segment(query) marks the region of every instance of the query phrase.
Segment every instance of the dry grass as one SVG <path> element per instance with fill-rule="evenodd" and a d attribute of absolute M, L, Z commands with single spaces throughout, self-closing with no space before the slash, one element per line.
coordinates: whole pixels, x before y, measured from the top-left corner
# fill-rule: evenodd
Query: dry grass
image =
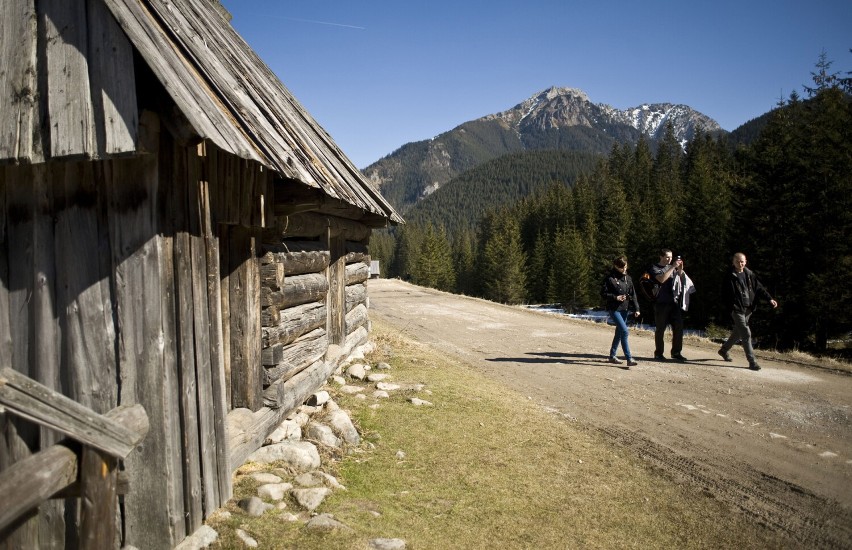
<path fill-rule="evenodd" d="M 693 487 L 674 484 L 648 468 L 639 459 L 564 418 L 542 410 L 526 398 L 482 376 L 468 366 L 438 354 L 375 322 L 372 336 L 378 347 L 370 362 L 388 361 L 394 382 L 423 383 L 429 392 L 416 394 L 434 405 L 417 407 L 406 401 L 412 394 L 396 394 L 379 402 L 340 395 L 334 398 L 351 413 L 363 434 L 364 444 L 339 462 L 323 465 L 348 488 L 329 497 L 317 511 L 331 514 L 353 530 L 347 533 L 309 534 L 300 523 L 283 522 L 280 513 L 273 510 L 254 520 L 235 513 L 231 519 L 210 522 L 220 533 L 219 548 L 242 548 L 232 531 L 240 526 L 258 540 L 261 548 L 365 548 L 371 538 L 402 538 L 410 549 L 485 548 L 519 549 L 534 548 L 759 548 L 783 546 L 783 542 Z M 255 487 L 249 482 L 236 487 L 237 496 L 247 496 Z"/>

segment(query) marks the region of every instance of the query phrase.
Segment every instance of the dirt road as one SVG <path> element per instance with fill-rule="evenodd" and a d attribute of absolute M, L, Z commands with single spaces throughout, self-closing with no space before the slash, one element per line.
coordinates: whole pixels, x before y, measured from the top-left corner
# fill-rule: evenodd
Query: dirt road
<path fill-rule="evenodd" d="M 394 280 L 374 279 L 368 282 L 371 315 L 401 329 L 405 334 L 440 351 L 453 354 L 520 391 L 543 406 L 599 430 L 607 438 L 630 449 L 678 482 L 692 483 L 749 516 L 789 535 L 792 546 L 852 548 L 852 376 L 835 371 L 759 357 L 763 371 L 748 371 L 741 349 L 733 349 L 734 363 L 725 363 L 716 353 L 717 345 L 687 342 L 683 352 L 689 363 L 653 362 L 653 333 L 631 332 L 630 345 L 640 365 L 627 371 L 605 362 L 614 328 L 448 294 Z"/>

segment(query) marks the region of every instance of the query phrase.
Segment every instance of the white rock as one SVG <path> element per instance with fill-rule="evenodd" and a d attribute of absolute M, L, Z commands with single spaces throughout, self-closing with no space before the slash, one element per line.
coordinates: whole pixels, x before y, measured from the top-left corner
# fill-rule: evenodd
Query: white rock
<path fill-rule="evenodd" d="M 328 402 L 330 398 L 329 392 L 323 390 L 315 393 L 309 397 L 307 401 L 307 405 L 312 406 L 321 406 Z"/>
<path fill-rule="evenodd" d="M 377 538 L 375 539 L 371 539 L 368 544 L 371 550 L 403 550 L 406 548 L 406 544 L 404 540 L 395 538 L 394 539 L 384 538 Z"/>
<path fill-rule="evenodd" d="M 372 396 L 377 399 L 384 399 L 389 398 L 389 393 L 386 391 L 381 390 L 377 390 L 373 392 Z"/>
<path fill-rule="evenodd" d="M 377 364 L 377 369 L 380 370 L 390 370 L 391 366 L 387 363 L 385 362 L 381 362 Z"/>
<path fill-rule="evenodd" d="M 403 460 L 406 458 L 406 454 L 404 451 L 400 450 L 398 450 L 396 454 L 397 461 L 398 460 Z"/>
<path fill-rule="evenodd" d="M 281 483 L 283 479 L 274 474 L 265 472 L 256 472 L 248 475 L 260 484 L 268 484 Z"/>
<path fill-rule="evenodd" d="M 289 483 L 273 483 L 271 484 L 266 484 L 259 486 L 257 492 L 259 497 L 271 500 L 278 501 L 282 500 L 289 490 L 293 489 L 293 485 Z"/>
<path fill-rule="evenodd" d="M 400 389 L 401 386 L 393 383 L 380 382 L 375 385 L 378 390 L 389 391 L 394 391 Z"/>
<path fill-rule="evenodd" d="M 367 381 L 372 382 L 379 382 L 384 380 L 387 379 L 390 375 L 382 373 L 372 373 L 367 376 Z"/>
<path fill-rule="evenodd" d="M 339 483 L 339 482 L 334 476 L 318 470 L 317 474 L 323 477 L 327 485 L 334 489 L 342 490 L 346 490 L 346 487 Z"/>
<path fill-rule="evenodd" d="M 278 461 L 282 461 L 295 470 L 301 472 L 314 470 L 320 467 L 321 463 L 319 454 L 316 447 L 312 443 L 303 441 L 285 441 L 283 442 L 263 447 L 251 454 L 246 460 L 250 462 L 269 463 Z"/>
<path fill-rule="evenodd" d="M 211 545 L 218 539 L 218 534 L 212 527 L 203 524 L 202 526 L 176 546 L 174 550 L 198 550 L 209 547 Z M 131 548 L 132 547 L 124 546 L 123 550 Z"/>
<path fill-rule="evenodd" d="M 305 436 L 310 439 L 317 441 L 329 447 L 340 447 L 341 441 L 334 433 L 330 426 L 312 421 L 305 428 Z"/>
<path fill-rule="evenodd" d="M 329 488 L 322 487 L 316 488 L 300 488 L 294 489 L 290 492 L 294 497 L 299 505 L 309 511 L 314 511 L 331 492 Z"/>
<path fill-rule="evenodd" d="M 346 374 L 351 378 L 359 380 L 363 380 L 366 376 L 366 370 L 364 364 L 353 364 L 346 370 Z"/>
<path fill-rule="evenodd" d="M 320 514 L 310 519 L 306 524 L 305 528 L 310 530 L 325 531 L 341 530 L 349 532 L 353 530 L 337 520 L 330 514 Z"/>
<path fill-rule="evenodd" d="M 327 420 L 332 429 L 342 440 L 351 445 L 358 445 L 360 442 L 360 437 L 348 414 L 342 410 L 337 410 L 332 412 L 328 415 Z"/>
<path fill-rule="evenodd" d="M 266 445 L 277 443 L 287 440 L 299 440 L 302 436 L 300 424 L 295 420 L 288 419 L 283 421 L 267 438 L 265 442 Z"/>
<path fill-rule="evenodd" d="M 258 548 L 258 542 L 244 531 L 245 530 L 240 529 L 236 529 L 236 534 L 241 540 L 245 545 L 251 548 Z"/>
<path fill-rule="evenodd" d="M 301 427 L 303 427 L 307 424 L 310 419 L 309 415 L 308 415 L 303 412 L 296 412 L 289 417 L 288 420 L 291 420 Z"/>
<path fill-rule="evenodd" d="M 417 398 L 413 397 L 408 399 L 409 402 L 416 406 L 429 406 L 433 405 L 431 402 Z"/>
<path fill-rule="evenodd" d="M 356 394 L 362 392 L 363 388 L 359 386 L 345 385 L 338 389 L 343 393 L 353 395 L 351 394 Z"/>
<path fill-rule="evenodd" d="M 341 385 L 345 385 L 346 382 L 344 377 L 337 375 L 332 376 L 332 381 L 336 384 Z"/>
<path fill-rule="evenodd" d="M 324 406 L 325 410 L 328 411 L 335 411 L 340 409 L 339 405 L 333 400 L 331 398 Z"/>

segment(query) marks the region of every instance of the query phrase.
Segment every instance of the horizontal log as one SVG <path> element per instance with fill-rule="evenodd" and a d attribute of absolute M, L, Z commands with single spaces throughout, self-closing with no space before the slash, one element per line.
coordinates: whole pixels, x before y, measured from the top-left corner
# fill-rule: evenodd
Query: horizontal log
<path fill-rule="evenodd" d="M 369 264 L 361 263 L 354 263 L 345 266 L 345 282 L 346 286 L 354 284 L 361 283 L 369 279 L 370 269 Z"/>
<path fill-rule="evenodd" d="M 0 509 L 0 532 L 28 512 L 35 509 L 49 498 L 64 498 L 64 493 L 73 492 L 72 486 L 80 487 L 77 483 L 79 472 L 79 445 L 70 438 L 30 456 L 11 465 L 0 473 L 0 493 L 6 502 Z M 137 444 L 143 439 L 149 428 L 144 408 L 140 405 L 117 407 L 101 417 L 110 422 L 125 426 L 128 432 L 135 434 L 133 439 Z"/>
<path fill-rule="evenodd" d="M 365 244 L 357 242 L 347 241 L 345 244 L 346 255 L 345 256 L 345 263 L 348 264 L 358 262 L 363 262 L 369 265 L 370 259 L 368 248 Z"/>
<path fill-rule="evenodd" d="M 359 304 L 346 314 L 345 318 L 346 330 L 347 334 L 354 332 L 358 328 L 364 325 L 368 320 L 368 310 L 364 304 Z"/>
<path fill-rule="evenodd" d="M 335 371 L 334 363 L 330 363 L 321 359 L 315 362 L 308 367 L 287 380 L 279 380 L 268 387 L 263 393 L 264 405 L 271 408 L 294 408 L 301 404 L 320 387 L 331 375 Z"/>
<path fill-rule="evenodd" d="M 266 287 L 261 287 L 261 307 L 275 307 L 282 309 L 310 302 L 324 300 L 329 288 L 328 279 L 322 274 L 315 273 L 286 277 L 282 288 L 276 291 Z"/>
<path fill-rule="evenodd" d="M 345 287 L 346 312 L 350 311 L 359 304 L 366 304 L 367 300 L 367 287 L 364 283 L 360 284 L 349 285 Z"/>
<path fill-rule="evenodd" d="M 277 362 L 265 370 L 265 376 L 264 385 L 268 386 L 279 380 L 286 380 L 316 361 L 323 357 L 328 347 L 328 339 L 325 329 L 317 329 L 286 346 L 282 346 L 280 350 L 274 353 Z"/>
<path fill-rule="evenodd" d="M 317 328 L 326 326 L 327 308 L 324 303 L 315 302 L 281 310 L 281 321 L 276 327 L 262 327 L 262 348 L 270 347 L 276 344 L 287 344 L 293 342 L 299 337 Z"/>
<path fill-rule="evenodd" d="M 305 274 L 308 273 L 321 273 L 329 266 L 330 260 L 330 252 L 326 249 L 320 249 L 316 250 L 294 250 L 290 251 L 282 250 L 267 250 L 261 258 L 261 264 L 268 264 L 276 263 L 282 265 L 285 276 Z M 275 249 L 280 248 L 276 246 Z"/>
<path fill-rule="evenodd" d="M 6 407 L 9 412 L 42 426 L 59 432 L 112 456 L 124 459 L 144 437 L 147 432 L 147 416 L 141 405 L 128 409 L 127 414 L 137 418 L 133 421 L 136 426 L 144 426 L 144 432 L 138 432 L 112 420 L 107 416 L 98 414 L 81 404 L 9 368 L 0 369 L 0 404 Z"/>

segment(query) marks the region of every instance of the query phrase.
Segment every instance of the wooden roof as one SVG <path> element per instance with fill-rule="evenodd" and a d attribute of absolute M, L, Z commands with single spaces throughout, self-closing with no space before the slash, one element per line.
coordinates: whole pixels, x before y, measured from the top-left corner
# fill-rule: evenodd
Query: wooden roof
<path fill-rule="evenodd" d="M 104 158 L 137 153 L 138 111 L 132 50 L 139 53 L 176 105 L 194 135 L 242 158 L 253 159 L 279 173 L 284 180 L 295 180 L 346 203 L 398 223 L 404 221 L 382 197 L 233 28 L 212 0 L 0 0 L 4 16 L 0 25 L 0 71 L 6 68 L 0 87 L 0 161 L 37 162 L 61 157 Z"/>

